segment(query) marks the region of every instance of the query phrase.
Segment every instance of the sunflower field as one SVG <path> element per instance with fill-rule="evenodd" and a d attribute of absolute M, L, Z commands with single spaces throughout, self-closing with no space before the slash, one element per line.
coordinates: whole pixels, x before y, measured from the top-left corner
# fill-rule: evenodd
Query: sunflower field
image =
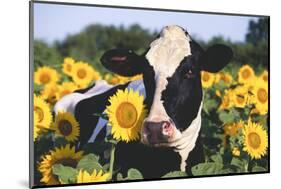
<path fill-rule="evenodd" d="M 111 133 L 100 144 L 88 143 L 82 150 L 78 150 L 78 139 L 80 135 L 80 124 L 72 113 L 59 110 L 57 114 L 53 113 L 55 103 L 66 95 L 78 90 L 94 85 L 98 80 L 104 80 L 113 85 L 123 84 L 129 81 L 142 79 L 142 75 L 131 77 L 124 77 L 107 72 L 98 66 L 98 57 L 103 52 L 97 52 L 95 60 L 83 59 L 82 55 L 77 59 L 74 50 L 70 52 L 73 57 L 66 56 L 55 63 L 41 63 L 37 60 L 34 71 L 33 118 L 34 161 L 35 185 L 49 185 L 83 183 L 104 182 L 143 179 L 142 173 L 138 170 L 133 168 L 129 169 L 127 175 L 123 175 L 114 169 L 114 152 L 116 144 L 120 141 L 130 142 L 138 140 L 142 122 L 147 112 L 144 102 L 144 98 L 138 91 L 128 90 L 119 90 L 109 98 L 110 105 L 106 107 L 105 114 L 97 115 L 108 120 L 108 125 L 111 129 Z M 242 55 L 235 59 L 242 62 L 234 67 L 231 62 L 224 70 L 216 74 L 201 71 L 201 78 L 204 95 L 201 134 L 203 139 L 205 158 L 205 162 L 192 167 L 192 175 L 187 175 L 179 170 L 165 174 L 162 178 L 173 177 L 192 177 L 192 176 L 240 173 L 267 172 L 269 170 L 268 133 L 269 128 L 268 117 L 269 94 L 268 87 L 269 80 L 267 67 L 263 65 L 256 66 L 244 63 Z M 44 54 L 41 50 L 39 54 Z"/>

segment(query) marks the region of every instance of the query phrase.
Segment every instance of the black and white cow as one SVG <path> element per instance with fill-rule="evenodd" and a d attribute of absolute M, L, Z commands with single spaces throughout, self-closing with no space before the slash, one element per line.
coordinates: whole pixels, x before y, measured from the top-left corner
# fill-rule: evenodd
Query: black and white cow
<path fill-rule="evenodd" d="M 80 146 L 82 146 L 88 142 L 93 142 L 106 136 L 106 125 L 107 121 L 100 118 L 95 114 L 104 112 L 106 106 L 109 105 L 108 98 L 114 94 L 118 89 L 132 88 L 141 92 L 145 97 L 145 103 L 148 108 L 149 112 L 143 123 L 141 134 L 141 141 L 129 143 L 119 142 L 116 149 L 116 165 L 123 173 L 130 168 L 136 168 L 142 172 L 145 178 L 158 178 L 168 172 L 178 170 L 185 171 L 190 174 L 190 168 L 194 165 L 204 161 L 203 148 L 200 135 L 201 122 L 202 96 L 202 90 L 200 72 L 202 70 L 214 73 L 220 71 L 231 59 L 233 55 L 232 50 L 227 46 L 218 44 L 210 47 L 204 51 L 189 35 L 184 29 L 178 26 L 166 26 L 159 35 L 150 45 L 147 51 L 142 55 L 138 55 L 129 49 L 115 49 L 105 52 L 101 59 L 102 64 L 108 69 L 113 72 L 123 76 L 133 76 L 137 74 L 143 74 L 143 80 L 128 82 L 127 84 L 114 86 L 108 84 L 104 81 L 98 81 L 95 86 L 75 92 L 62 98 L 55 106 L 55 112 L 61 109 L 71 112 L 73 112 L 81 127 Z"/>

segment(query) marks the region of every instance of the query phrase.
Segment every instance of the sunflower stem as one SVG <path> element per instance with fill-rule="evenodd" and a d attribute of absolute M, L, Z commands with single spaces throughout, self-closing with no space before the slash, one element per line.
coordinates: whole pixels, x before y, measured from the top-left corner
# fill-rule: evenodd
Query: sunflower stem
<path fill-rule="evenodd" d="M 114 160 L 115 156 L 114 158 L 115 154 L 115 144 L 112 144 L 111 149 L 110 164 L 109 171 L 110 173 L 109 180 L 111 180 L 113 176 L 113 170 Z"/>

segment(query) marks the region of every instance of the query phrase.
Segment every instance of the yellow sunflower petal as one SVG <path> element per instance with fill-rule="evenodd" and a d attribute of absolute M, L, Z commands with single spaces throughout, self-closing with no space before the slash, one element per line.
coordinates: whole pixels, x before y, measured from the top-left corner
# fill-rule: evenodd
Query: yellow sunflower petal
<path fill-rule="evenodd" d="M 49 105 L 44 101 L 41 97 L 34 95 L 34 113 L 37 114 L 38 118 L 38 127 L 45 129 L 49 129 L 51 124 L 52 118 L 52 116 Z"/>
<path fill-rule="evenodd" d="M 248 65 L 246 65 L 242 66 L 239 70 L 238 75 L 238 82 L 240 83 L 247 84 L 251 84 L 255 78 L 255 73 L 252 67 Z"/>
<path fill-rule="evenodd" d="M 60 181 L 58 180 L 56 175 L 53 175 L 52 170 L 52 166 L 55 164 L 61 164 L 65 166 L 69 166 L 75 168 L 76 168 L 77 164 L 82 157 L 83 152 L 81 150 L 80 152 L 75 152 L 75 147 L 71 148 L 69 144 L 64 147 L 59 148 L 55 148 L 55 149 L 50 151 L 47 155 L 43 156 L 41 161 L 39 163 L 38 167 L 38 171 L 42 174 L 42 178 L 40 181 L 48 185 L 55 184 L 60 184 Z M 78 153 L 81 155 L 77 156 Z"/>
<path fill-rule="evenodd" d="M 64 57 L 64 61 L 62 67 L 63 67 L 63 71 L 66 75 L 71 76 L 72 70 L 75 63 L 74 59 L 70 57 L 66 57 L 65 59 Z"/>
<path fill-rule="evenodd" d="M 244 126 L 243 132 L 244 140 L 244 146 L 243 150 L 247 152 L 251 157 L 253 159 L 259 159 L 263 156 L 266 155 L 268 146 L 268 136 L 267 131 L 263 129 L 263 128 L 260 124 L 252 122 L 249 118 L 248 123 L 248 124 Z"/>
<path fill-rule="evenodd" d="M 202 87 L 205 88 L 209 88 L 214 84 L 215 80 L 215 75 L 211 73 L 205 71 L 201 71 L 201 79 Z"/>
<path fill-rule="evenodd" d="M 72 114 L 68 112 L 58 112 L 58 115 L 56 116 L 53 128 L 54 129 L 56 134 L 60 136 L 63 136 L 67 141 L 72 142 L 76 141 L 78 138 L 80 134 L 80 128 L 79 124 L 76 120 L 73 114 Z M 66 148 L 69 148 L 69 146 L 66 146 Z M 72 149 L 66 149 L 68 151 Z M 73 150 L 74 152 L 74 149 Z"/>
<path fill-rule="evenodd" d="M 85 87 L 89 85 L 93 80 L 94 70 L 89 64 L 82 62 L 78 62 L 74 64 L 72 71 L 71 76 L 73 80 L 77 85 L 81 87 Z"/>
<path fill-rule="evenodd" d="M 34 75 L 34 80 L 36 84 L 40 85 L 44 85 L 52 83 L 55 83 L 59 81 L 59 75 L 57 71 L 56 70 L 46 66 L 38 68 Z"/>
<path fill-rule="evenodd" d="M 109 119 L 109 123 L 112 127 L 111 132 L 114 138 L 118 140 L 122 140 L 128 142 L 133 140 L 137 140 L 139 137 L 139 133 L 141 128 L 142 122 L 145 116 L 146 112 L 145 107 L 143 103 L 144 99 L 139 93 L 132 90 L 124 89 L 126 90 L 118 90 L 115 95 L 109 98 L 110 105 L 107 107 L 105 112 L 108 114 Z"/>

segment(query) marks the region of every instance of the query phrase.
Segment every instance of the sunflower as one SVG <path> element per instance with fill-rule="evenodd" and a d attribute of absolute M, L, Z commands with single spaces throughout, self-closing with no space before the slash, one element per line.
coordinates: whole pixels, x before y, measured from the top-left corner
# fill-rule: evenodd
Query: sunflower
<path fill-rule="evenodd" d="M 232 97 L 233 95 L 233 91 L 231 90 L 225 90 L 224 95 L 222 98 L 221 105 L 220 103 L 219 110 L 221 110 L 231 108 L 233 105 Z"/>
<path fill-rule="evenodd" d="M 237 87 L 233 90 L 233 94 L 232 99 L 235 106 L 235 107 L 244 108 L 248 103 L 249 96 L 248 93 L 248 88 L 243 86 L 239 86 Z"/>
<path fill-rule="evenodd" d="M 133 81 L 143 79 L 143 75 L 141 74 L 137 74 L 139 75 L 136 75 L 132 77 L 130 77 L 130 81 Z"/>
<path fill-rule="evenodd" d="M 267 131 L 263 129 L 261 125 L 258 123 L 256 123 L 252 122 L 249 118 L 248 123 L 248 124 L 244 126 L 243 130 L 244 142 L 244 146 L 243 150 L 247 152 L 251 157 L 253 159 L 260 159 L 261 157 L 262 156 L 266 154 L 268 146 L 268 136 Z"/>
<path fill-rule="evenodd" d="M 124 84 L 128 82 L 129 80 L 129 78 L 128 77 L 118 76 L 120 75 L 116 75 L 112 77 L 111 82 L 113 82 L 113 84 Z"/>
<path fill-rule="evenodd" d="M 257 79 L 253 88 L 253 93 L 255 104 L 255 106 L 257 110 L 261 115 L 265 115 L 268 111 L 268 83 L 261 79 Z"/>
<path fill-rule="evenodd" d="M 215 80 L 215 75 L 211 73 L 204 71 L 202 71 L 201 74 L 201 80 L 203 88 L 210 88 L 213 84 Z"/>
<path fill-rule="evenodd" d="M 222 96 L 221 92 L 217 89 L 215 92 L 216 96 L 218 97 L 222 97 Z"/>
<path fill-rule="evenodd" d="M 116 83 L 118 82 L 113 80 L 113 75 L 112 75 L 108 73 L 104 75 L 103 78 L 106 82 L 113 85 L 118 84 Z"/>
<path fill-rule="evenodd" d="M 64 57 L 64 61 L 62 66 L 63 70 L 62 69 L 63 73 L 64 73 L 69 76 L 71 76 L 72 70 L 73 67 L 75 63 L 74 59 L 70 57 L 66 57 L 65 59 Z"/>
<path fill-rule="evenodd" d="M 83 151 L 76 152 L 74 147 L 70 147 L 69 143 L 64 147 L 58 148 L 54 148 L 56 149 L 50 151 L 47 155 L 43 156 L 41 162 L 39 162 L 38 168 L 39 172 L 43 175 L 40 181 L 48 185 L 60 184 L 60 182 L 57 177 L 57 176 L 52 173 L 52 166 L 56 164 L 61 164 L 65 166 L 69 166 L 75 168 L 76 168 L 77 165 L 83 154 Z"/>
<path fill-rule="evenodd" d="M 110 173 L 105 173 L 105 175 L 101 169 L 99 172 L 97 170 L 93 170 L 92 174 L 90 174 L 86 171 L 82 170 L 80 170 L 77 176 L 77 183 L 85 183 L 102 182 L 107 181 L 108 177 L 109 179 Z"/>
<path fill-rule="evenodd" d="M 58 100 L 62 98 L 64 96 L 73 92 L 78 89 L 77 85 L 75 83 L 71 82 L 63 82 L 59 87 L 58 85 L 58 89 L 56 93 L 56 99 Z"/>
<path fill-rule="evenodd" d="M 56 70 L 46 66 L 38 68 L 36 72 L 35 71 L 34 79 L 35 83 L 39 85 L 44 85 L 52 83 L 56 83 L 59 79 L 59 75 Z"/>
<path fill-rule="evenodd" d="M 93 69 L 93 76 L 92 80 L 95 81 L 102 79 L 101 78 L 101 76 L 99 72 Z"/>
<path fill-rule="evenodd" d="M 40 97 L 39 97 L 34 94 L 34 114 L 37 114 L 38 118 L 38 126 L 39 128 L 48 129 L 50 128 L 50 125 L 52 120 L 52 116 L 49 105 Z"/>
<path fill-rule="evenodd" d="M 215 83 L 220 83 L 218 82 L 223 81 L 226 85 L 230 85 L 231 84 L 233 80 L 232 76 L 228 73 L 224 73 L 222 72 L 215 75 Z"/>
<path fill-rule="evenodd" d="M 232 154 L 235 156 L 240 156 L 240 152 L 239 148 L 235 147 L 232 149 Z"/>
<path fill-rule="evenodd" d="M 266 70 L 264 70 L 262 74 L 261 73 L 260 78 L 264 80 L 266 82 L 268 82 L 268 71 Z"/>
<path fill-rule="evenodd" d="M 40 93 L 41 93 L 41 97 L 46 100 L 50 103 L 53 104 L 56 102 L 56 94 L 58 91 L 58 85 L 55 83 L 52 83 L 45 85 L 43 89 Z"/>
<path fill-rule="evenodd" d="M 34 113 L 33 116 L 34 120 L 33 125 L 33 136 L 34 142 L 37 138 L 40 130 L 38 127 L 39 120 L 38 115 L 39 114 Z"/>
<path fill-rule="evenodd" d="M 230 124 L 226 124 L 224 127 L 224 134 L 227 135 L 232 136 L 236 136 L 238 134 L 239 130 L 239 129 L 243 128 L 243 124 L 244 125 L 243 121 L 240 120 L 239 122 Z"/>
<path fill-rule="evenodd" d="M 78 63 L 74 64 L 71 75 L 73 80 L 77 85 L 81 87 L 85 87 L 88 86 L 93 79 L 93 75 L 94 71 L 92 67 L 88 64 L 83 62 L 76 62 Z"/>
<path fill-rule="evenodd" d="M 239 83 L 248 84 L 252 83 L 255 78 L 255 74 L 253 69 L 249 65 L 245 65 L 243 66 L 239 69 L 238 76 L 238 81 Z"/>
<path fill-rule="evenodd" d="M 118 140 L 120 139 L 127 142 L 139 139 L 139 133 L 141 129 L 142 122 L 145 116 L 147 111 L 143 103 L 145 98 L 138 93 L 132 90 L 124 89 L 126 91 L 118 90 L 115 95 L 111 96 L 109 100 L 110 105 L 106 107 L 106 112 L 109 118 L 109 123 L 112 127 L 111 132 L 114 138 Z"/>
<path fill-rule="evenodd" d="M 76 120 L 73 114 L 72 114 L 68 112 L 58 112 L 53 125 L 52 128 L 54 131 L 55 129 L 55 133 L 60 136 L 64 136 L 67 141 L 72 142 L 76 141 L 77 140 L 80 133 L 80 129 L 79 124 Z"/>

